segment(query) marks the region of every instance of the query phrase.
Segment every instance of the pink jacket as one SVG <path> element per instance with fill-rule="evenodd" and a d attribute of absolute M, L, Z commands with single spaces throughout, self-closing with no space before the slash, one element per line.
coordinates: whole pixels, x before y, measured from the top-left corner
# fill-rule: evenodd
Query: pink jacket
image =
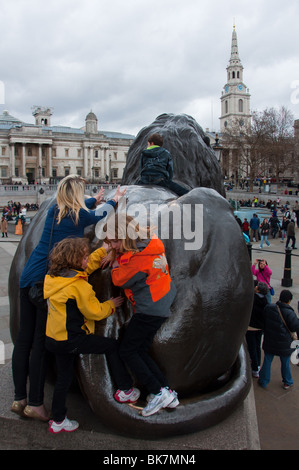
<path fill-rule="evenodd" d="M 252 272 L 254 276 L 256 276 L 258 282 L 262 282 L 266 283 L 270 288 L 270 280 L 272 273 L 271 269 L 266 265 L 264 269 L 260 271 L 258 268 L 257 270 L 253 264 L 252 267 Z"/>

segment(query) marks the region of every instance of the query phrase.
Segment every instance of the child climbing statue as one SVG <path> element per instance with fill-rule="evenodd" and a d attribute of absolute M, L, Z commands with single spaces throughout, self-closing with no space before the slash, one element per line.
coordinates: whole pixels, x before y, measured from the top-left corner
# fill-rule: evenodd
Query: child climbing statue
<path fill-rule="evenodd" d="M 162 186 L 171 190 L 180 196 L 182 196 L 190 191 L 172 180 L 173 174 L 173 163 L 171 155 L 169 151 L 162 147 L 163 143 L 163 138 L 160 134 L 154 133 L 148 137 L 148 147 L 141 153 L 140 160 L 140 177 L 139 184 L 151 185 L 152 184 Z"/>
<path fill-rule="evenodd" d="M 115 216 L 114 222 L 110 225 L 109 220 L 103 230 L 108 234 L 105 240 L 112 249 L 113 254 L 110 259 L 112 266 L 112 281 L 114 285 L 122 287 L 127 297 L 133 306 L 134 314 L 129 322 L 120 345 L 120 356 L 139 381 L 148 391 L 148 404 L 142 411 L 142 416 L 149 416 L 166 407 L 175 408 L 179 403 L 176 392 L 170 389 L 167 380 L 156 363 L 148 352 L 156 333 L 171 314 L 170 309 L 176 293 L 176 289 L 170 276 L 163 243 L 155 234 L 151 234 L 150 228 L 142 229 L 131 216 L 119 217 Z"/>

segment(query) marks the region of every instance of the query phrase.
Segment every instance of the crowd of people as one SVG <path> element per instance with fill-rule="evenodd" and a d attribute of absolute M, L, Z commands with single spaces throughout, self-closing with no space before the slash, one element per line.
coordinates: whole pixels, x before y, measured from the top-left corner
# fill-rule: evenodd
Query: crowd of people
<path fill-rule="evenodd" d="M 299 339 L 299 319 L 290 304 L 293 298 L 292 294 L 289 290 L 285 289 L 280 292 L 279 299 L 276 303 L 271 302 L 275 291 L 271 285 L 272 271 L 268 264 L 266 259 L 256 259 L 252 265 L 252 273 L 254 280 L 254 298 L 250 321 L 246 335 L 246 341 L 251 362 L 252 376 L 258 379 L 258 383 L 262 388 L 266 388 L 270 381 L 271 375 L 271 366 L 274 356 L 279 356 L 281 364 L 282 388 L 287 390 L 294 385 L 290 364 L 290 357 L 294 350 L 291 346 L 295 333 Z M 273 239 L 280 238 L 281 243 L 286 242 L 286 247 L 292 242 L 291 249 L 296 249 L 295 224 L 299 227 L 299 206 L 297 200 L 291 209 L 289 203 L 279 206 L 279 200 L 275 201 L 269 200 L 267 204 L 259 203 L 256 197 L 253 201 L 243 204 L 243 207 L 266 207 L 271 210 L 271 217 L 260 220 L 256 213 L 248 220 L 244 218 L 243 223 L 239 218 L 238 222 L 242 229 L 243 234 L 247 236 L 247 241 L 259 242 L 259 247 L 263 249 L 263 242 L 270 246 L 269 238 Z M 264 352 L 263 364 L 261 362 L 262 348 Z"/>
<path fill-rule="evenodd" d="M 280 208 L 281 212 L 285 212 L 290 207 L 290 203 L 288 200 L 284 203 L 283 204 L 280 197 L 279 197 L 275 199 L 268 199 L 266 203 L 264 199 L 265 198 L 258 198 L 257 196 L 253 196 L 252 198 L 238 200 L 238 205 L 241 207 L 248 207 L 263 208 L 267 209 L 272 210 L 279 208 Z"/>
<path fill-rule="evenodd" d="M 262 272 L 267 268 L 267 264 L 265 260 L 260 260 L 258 270 L 256 269 L 257 259 L 255 263 L 252 267 L 252 271 L 256 278 L 254 282 L 254 301 L 249 326 L 246 335 L 246 340 L 251 363 L 252 376 L 258 379 L 258 383 L 262 388 L 266 388 L 270 381 L 271 375 L 271 366 L 274 356 L 280 357 L 281 367 L 282 386 L 284 390 L 288 390 L 294 383 L 291 370 L 291 355 L 294 351 L 292 344 L 295 337 L 299 338 L 299 320 L 294 310 L 290 304 L 293 298 L 292 294 L 289 290 L 285 289 L 280 292 L 279 299 L 276 303 L 269 302 L 269 283 L 264 276 L 264 281 L 258 279 L 263 279 Z M 261 365 L 261 349 L 265 350 L 263 362 Z M 268 267 L 268 280 L 271 271 Z"/>
<path fill-rule="evenodd" d="M 281 238 L 281 244 L 286 240 L 286 247 L 287 249 L 292 242 L 291 249 L 297 249 L 296 244 L 295 227 L 299 228 L 299 204 L 297 200 L 291 211 L 287 203 L 279 208 L 269 200 L 269 207 L 271 210 L 271 215 L 269 218 L 265 218 L 261 221 L 257 213 L 254 213 L 250 220 L 245 217 L 243 221 L 238 217 L 236 215 L 236 219 L 240 226 L 244 235 L 246 242 L 252 241 L 256 242 L 260 242 L 260 248 L 263 249 L 263 242 L 265 242 L 267 247 L 271 246 L 269 239 L 270 236 L 272 239 Z"/>
<path fill-rule="evenodd" d="M 34 203 L 27 203 L 22 205 L 20 202 L 8 201 L 7 205 L 2 208 L 2 214 L 0 227 L 2 235 L 2 238 L 8 238 L 7 222 L 14 221 L 16 226 L 15 234 L 19 235 L 23 235 L 23 227 L 26 223 L 26 219 L 27 211 L 36 211 L 39 209 L 39 205 Z"/>
<path fill-rule="evenodd" d="M 6 217 L 6 220 L 13 220 L 13 217 L 15 217 L 20 214 L 20 213 L 25 211 L 25 215 L 27 211 L 36 211 L 39 209 L 39 205 L 36 203 L 30 203 L 22 204 L 19 202 L 15 202 L 11 200 L 12 201 L 8 201 L 7 205 L 3 207 L 2 211 L 2 215 Z"/>
<path fill-rule="evenodd" d="M 251 361 L 252 375 L 257 378 L 260 386 L 266 388 L 270 381 L 271 371 L 271 366 L 274 356 L 279 356 L 281 363 L 281 371 L 283 387 L 286 391 L 294 384 L 290 366 L 290 357 L 295 348 L 290 348 L 295 333 L 299 339 L 299 319 L 290 304 L 293 298 L 292 294 L 289 290 L 285 289 L 280 292 L 279 299 L 276 303 L 272 303 L 271 296 L 275 294 L 271 282 L 272 271 L 265 259 L 256 259 L 252 266 L 252 273 L 254 277 L 254 299 L 250 322 L 246 336 L 248 349 Z M 297 200 L 292 208 L 288 203 L 281 205 L 279 197 L 276 201 L 269 200 L 266 206 L 271 210 L 271 216 L 260 221 L 256 212 L 248 222 L 246 218 L 241 224 L 242 229 L 252 241 L 260 242 L 260 248 L 263 248 L 263 242 L 270 246 L 269 238 L 281 238 L 281 243 L 286 242 L 286 249 L 292 241 L 291 249 L 296 249 L 295 226 L 299 227 L 299 205 Z M 264 351 L 264 360 L 261 366 L 261 347 Z M 254 198 L 253 207 L 259 207 L 257 198 Z"/>

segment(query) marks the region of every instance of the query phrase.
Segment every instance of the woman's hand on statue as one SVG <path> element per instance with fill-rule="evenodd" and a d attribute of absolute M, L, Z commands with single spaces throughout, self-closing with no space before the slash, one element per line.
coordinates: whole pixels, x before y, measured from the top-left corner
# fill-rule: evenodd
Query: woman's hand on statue
<path fill-rule="evenodd" d="M 97 195 L 94 196 L 96 200 L 96 203 L 97 205 L 101 203 L 104 197 L 104 191 L 105 191 L 103 187 L 101 187 L 101 188 Z"/>
<path fill-rule="evenodd" d="M 126 194 L 126 190 L 128 189 L 124 188 L 125 189 L 121 191 L 120 186 L 121 185 L 118 185 L 115 195 L 113 198 L 113 199 L 117 204 L 121 198 Z"/>

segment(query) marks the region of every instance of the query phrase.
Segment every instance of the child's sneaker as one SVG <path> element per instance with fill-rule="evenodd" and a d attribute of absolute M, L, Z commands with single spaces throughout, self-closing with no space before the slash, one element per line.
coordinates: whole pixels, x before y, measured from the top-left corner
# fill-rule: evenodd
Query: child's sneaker
<path fill-rule="evenodd" d="M 121 403 L 133 403 L 137 401 L 140 395 L 140 393 L 139 389 L 133 387 L 127 391 L 117 390 L 117 391 L 114 395 L 115 400 Z"/>
<path fill-rule="evenodd" d="M 147 405 L 142 411 L 142 415 L 145 416 L 149 416 L 157 412 L 162 408 L 164 408 L 168 406 L 173 400 L 174 399 L 172 395 L 167 388 L 161 388 L 161 390 L 157 395 L 153 395 L 150 399 Z"/>
<path fill-rule="evenodd" d="M 55 422 L 54 420 L 50 420 L 49 423 L 49 431 L 52 433 L 59 433 L 63 431 L 66 432 L 70 432 L 74 431 L 79 427 L 79 423 L 78 422 L 74 420 L 69 420 L 66 416 L 65 419 L 60 423 Z"/>
<path fill-rule="evenodd" d="M 178 395 L 176 391 L 175 393 L 175 391 L 168 388 L 168 390 L 172 396 L 173 398 L 172 402 L 171 402 L 166 406 L 169 408 L 176 408 L 179 404 Z"/>
<path fill-rule="evenodd" d="M 173 399 L 167 406 L 167 408 L 176 408 L 179 404 L 178 395 L 175 391 L 170 389 L 169 387 L 165 387 L 172 395 Z M 152 394 L 149 394 L 146 398 L 147 402 L 148 402 L 156 395 Z"/>

